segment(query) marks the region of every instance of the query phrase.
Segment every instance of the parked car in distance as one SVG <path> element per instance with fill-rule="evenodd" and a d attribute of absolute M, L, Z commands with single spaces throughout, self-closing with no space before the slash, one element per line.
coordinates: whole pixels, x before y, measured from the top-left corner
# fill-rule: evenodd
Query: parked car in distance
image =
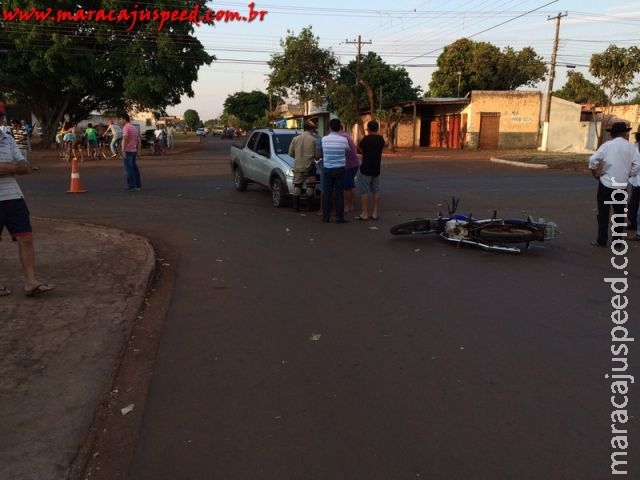
<path fill-rule="evenodd" d="M 289 146 L 294 137 L 302 133 L 300 130 L 260 128 L 252 131 L 241 144 L 235 143 L 230 147 L 230 164 L 233 176 L 234 185 L 237 191 L 241 192 L 245 191 L 250 183 L 260 184 L 271 190 L 273 206 L 282 207 L 286 205 L 289 197 L 293 190 L 293 171 L 294 159 L 288 155 Z"/>
<path fill-rule="evenodd" d="M 141 147 L 144 149 L 148 149 L 153 143 L 155 139 L 155 130 L 152 128 L 150 128 L 141 133 Z"/>
<path fill-rule="evenodd" d="M 195 132 L 197 136 L 206 136 L 207 132 L 206 132 L 205 128 L 197 128 Z"/>

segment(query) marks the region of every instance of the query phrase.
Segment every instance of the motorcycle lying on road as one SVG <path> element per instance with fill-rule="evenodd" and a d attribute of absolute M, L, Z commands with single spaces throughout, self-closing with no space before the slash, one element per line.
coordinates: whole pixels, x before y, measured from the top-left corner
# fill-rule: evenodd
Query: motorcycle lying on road
<path fill-rule="evenodd" d="M 446 218 L 440 212 L 437 218 L 421 218 L 399 224 L 390 228 L 390 233 L 394 235 L 417 235 L 438 234 L 442 238 L 459 246 L 468 245 L 490 251 L 512 253 L 519 253 L 524 249 L 528 249 L 530 242 L 537 241 L 543 242 L 555 238 L 558 234 L 558 229 L 555 223 L 540 219 L 535 223 L 529 216 L 526 220 L 512 219 L 498 219 L 496 210 L 491 218 L 478 220 L 473 218 L 471 214 L 467 216 L 455 214 L 460 199 L 453 197 L 451 207 L 447 202 L 448 214 Z"/>

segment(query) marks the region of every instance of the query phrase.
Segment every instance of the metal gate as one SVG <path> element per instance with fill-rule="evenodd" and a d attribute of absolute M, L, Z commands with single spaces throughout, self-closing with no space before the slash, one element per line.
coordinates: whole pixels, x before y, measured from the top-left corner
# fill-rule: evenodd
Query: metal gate
<path fill-rule="evenodd" d="M 499 144 L 499 136 L 500 112 L 481 112 L 478 148 L 491 149 L 497 149 Z"/>
<path fill-rule="evenodd" d="M 444 115 L 438 115 L 430 120 L 429 145 L 431 147 L 444 148 L 460 148 L 461 144 L 461 138 L 460 134 L 461 124 L 461 114 L 446 114 Z"/>

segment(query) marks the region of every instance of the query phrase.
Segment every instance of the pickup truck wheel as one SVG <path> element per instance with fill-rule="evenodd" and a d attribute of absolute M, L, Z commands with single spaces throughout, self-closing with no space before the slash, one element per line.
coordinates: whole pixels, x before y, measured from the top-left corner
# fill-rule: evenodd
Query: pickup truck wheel
<path fill-rule="evenodd" d="M 234 183 L 236 190 L 241 192 L 246 190 L 248 182 L 247 181 L 243 175 L 241 170 L 239 166 L 235 166 L 233 171 Z"/>
<path fill-rule="evenodd" d="M 284 207 L 286 202 L 286 192 L 285 187 L 282 181 L 279 177 L 275 177 L 271 183 L 272 201 L 274 206 L 278 208 Z"/>

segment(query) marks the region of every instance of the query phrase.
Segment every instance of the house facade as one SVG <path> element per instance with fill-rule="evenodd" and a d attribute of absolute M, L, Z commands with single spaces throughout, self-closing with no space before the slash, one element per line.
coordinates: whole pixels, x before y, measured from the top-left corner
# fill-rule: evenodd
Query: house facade
<path fill-rule="evenodd" d="M 542 140 L 542 118 L 544 111 L 544 95 L 539 91 L 472 91 L 464 98 L 425 98 L 396 105 L 402 109 L 402 116 L 391 136 L 396 147 L 413 149 L 424 148 L 514 149 L 538 149 Z M 598 145 L 598 133 L 602 127 L 590 116 L 586 115 L 581 105 L 552 96 L 546 143 L 546 151 L 585 153 L 595 150 Z M 612 106 L 612 121 L 626 120 L 632 128 L 632 132 L 640 131 L 640 106 L 636 105 Z M 318 109 L 313 115 L 319 123 L 319 133 L 326 133 L 326 125 L 331 115 L 324 109 Z M 300 128 L 302 120 L 312 115 L 294 114 L 290 110 L 288 126 Z M 368 113 L 362 116 L 363 125 L 372 117 Z M 386 126 L 382 121 L 381 133 L 387 135 Z M 605 131 L 604 140 L 609 139 Z M 629 140 L 634 141 L 634 134 Z"/>
<path fill-rule="evenodd" d="M 462 112 L 467 118 L 465 145 L 468 148 L 506 149 L 537 148 L 539 140 L 539 126 L 542 103 L 542 94 L 538 91 L 471 91 L 471 103 Z"/>
<path fill-rule="evenodd" d="M 611 107 L 611 113 L 613 117 L 610 121 L 610 123 L 616 121 L 626 121 L 631 128 L 630 141 L 635 142 L 635 137 L 634 133 L 640 132 L 640 105 L 636 104 L 631 105 L 615 105 Z"/>
<path fill-rule="evenodd" d="M 540 91 L 473 91 L 466 97 L 461 99 L 455 98 L 427 98 L 401 104 L 404 114 L 396 133 L 396 146 L 402 148 L 476 148 L 499 149 L 536 148 L 538 144 L 539 126 L 542 97 Z"/>

